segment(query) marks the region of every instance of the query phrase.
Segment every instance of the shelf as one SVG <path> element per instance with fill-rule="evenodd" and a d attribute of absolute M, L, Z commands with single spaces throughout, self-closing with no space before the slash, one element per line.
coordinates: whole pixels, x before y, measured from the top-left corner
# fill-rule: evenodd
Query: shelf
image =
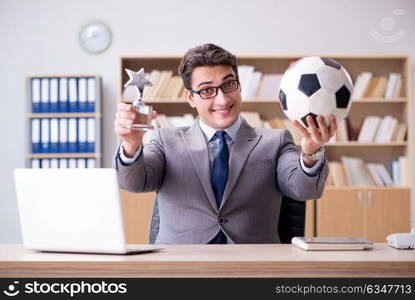
<path fill-rule="evenodd" d="M 97 75 L 95 74 L 43 74 L 39 75 L 37 74 L 33 74 L 31 75 L 26 75 L 25 77 L 29 79 L 34 78 L 53 78 L 57 77 L 64 78 L 83 77 L 97 77 Z"/>
<path fill-rule="evenodd" d="M 99 113 L 29 113 L 25 115 L 28 118 L 77 118 L 82 117 L 101 118 L 103 114 Z"/>
<path fill-rule="evenodd" d="M 26 157 L 31 159 L 34 158 L 101 158 L 103 154 L 97 153 L 40 153 L 36 154 L 27 154 Z"/>
<path fill-rule="evenodd" d="M 374 143 L 376 142 L 368 143 L 363 143 L 354 141 L 350 141 L 348 142 L 342 142 L 328 143 L 324 146 L 329 147 L 404 147 L 408 146 L 408 142 L 399 142 L 379 143 Z"/>
<path fill-rule="evenodd" d="M 325 190 L 331 190 L 329 191 L 337 190 L 341 191 L 342 190 L 348 191 L 353 190 L 380 190 L 378 191 L 387 190 L 408 190 L 411 188 L 407 186 L 335 186 L 327 185 L 325 188 Z"/>
<path fill-rule="evenodd" d="M 185 99 L 181 98 L 177 98 L 175 99 L 157 99 L 152 101 L 148 101 L 145 103 L 150 104 L 166 104 L 173 103 L 175 104 L 180 103 L 188 103 Z"/>
<path fill-rule="evenodd" d="M 367 98 L 357 99 L 359 100 L 353 99 L 352 102 L 353 104 L 357 103 L 358 104 L 363 104 L 367 103 L 376 104 L 382 104 L 401 103 L 408 103 L 407 98 L 403 97 L 400 97 L 398 98 L 387 99 L 383 98 Z"/>

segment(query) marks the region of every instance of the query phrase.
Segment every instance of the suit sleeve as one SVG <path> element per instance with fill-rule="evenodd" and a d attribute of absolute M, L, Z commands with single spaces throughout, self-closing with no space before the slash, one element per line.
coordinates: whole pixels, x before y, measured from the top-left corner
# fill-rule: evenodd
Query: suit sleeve
<path fill-rule="evenodd" d="M 313 176 L 306 173 L 301 166 L 300 160 L 301 158 L 301 154 L 295 145 L 292 137 L 288 130 L 284 130 L 281 135 L 280 140 L 280 147 L 278 153 L 276 168 L 276 183 L 277 187 L 282 193 L 282 194 L 294 199 L 301 200 L 316 199 L 320 198 L 324 190 L 325 182 L 328 175 L 328 165 L 325 158 L 320 170 Z"/>
<path fill-rule="evenodd" d="M 119 149 L 116 153 L 113 164 L 113 166 L 117 171 L 120 188 L 128 191 L 137 193 L 142 192 L 149 192 L 159 190 L 162 184 L 165 167 L 165 157 L 163 144 L 159 128 L 154 131 L 154 135 L 150 142 L 142 148 L 142 151 L 136 161 L 131 164 L 124 164 L 120 158 Z"/>

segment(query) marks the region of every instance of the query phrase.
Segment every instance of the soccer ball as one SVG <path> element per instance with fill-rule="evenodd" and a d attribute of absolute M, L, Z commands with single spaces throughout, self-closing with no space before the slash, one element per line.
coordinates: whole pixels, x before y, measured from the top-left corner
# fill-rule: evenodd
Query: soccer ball
<path fill-rule="evenodd" d="M 341 64 L 329 58 L 323 57 L 304 57 L 291 65 L 285 72 L 281 81 L 279 96 L 281 107 L 286 116 L 291 120 L 298 120 L 304 127 L 308 127 L 306 119 L 308 115 L 312 116 L 317 125 L 316 117 L 321 114 L 325 119 L 327 127 L 329 124 L 329 116 L 334 115 L 337 122 L 343 120 L 347 115 L 351 106 L 351 96 L 353 85 L 349 74 Z"/>

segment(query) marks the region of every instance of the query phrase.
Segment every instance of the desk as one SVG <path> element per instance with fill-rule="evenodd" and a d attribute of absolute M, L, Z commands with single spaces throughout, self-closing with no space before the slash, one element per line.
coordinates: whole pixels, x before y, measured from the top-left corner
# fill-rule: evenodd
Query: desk
<path fill-rule="evenodd" d="M 44 253 L 27 250 L 21 245 L 13 244 L 0 244 L 0 277 L 155 277 L 308 277 L 415 277 L 415 252 L 411 250 L 400 250 L 394 249 L 385 244 L 375 244 L 372 251 L 321 251 L 307 252 L 288 244 L 214 245 L 163 245 L 164 250 L 153 253 L 130 255 L 111 255 Z"/>

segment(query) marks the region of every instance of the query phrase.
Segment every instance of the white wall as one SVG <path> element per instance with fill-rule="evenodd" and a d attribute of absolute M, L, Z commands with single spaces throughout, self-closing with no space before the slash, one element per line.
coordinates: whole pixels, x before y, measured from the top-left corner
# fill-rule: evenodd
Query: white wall
<path fill-rule="evenodd" d="M 279 1 L 265 0 L 246 1 L 230 0 L 186 0 L 153 0 L 149 1 L 129 0 L 0 0 L 0 86 L 2 110 L 0 133 L 2 165 L 0 169 L 0 243 L 21 242 L 12 174 L 12 169 L 24 166 L 24 118 L 25 106 L 24 74 L 98 73 L 103 77 L 104 141 L 104 166 L 109 167 L 117 141 L 112 129 L 119 85 L 119 56 L 129 54 L 181 54 L 190 47 L 206 42 L 214 42 L 238 54 L 261 53 L 335 53 L 343 54 L 378 53 L 398 53 L 409 54 L 415 59 L 415 1 L 407 0 L 386 1 L 372 0 L 368 1 L 358 0 L 301 0 Z M 104 54 L 94 56 L 84 53 L 78 44 L 77 35 L 81 26 L 94 19 L 104 20 L 111 28 L 114 36 L 112 45 Z M 382 33 L 387 33 L 379 22 L 386 17 L 391 17 L 396 26 L 390 32 L 405 30 L 406 34 L 399 40 L 393 43 L 384 43 L 371 37 L 370 30 L 375 29 Z M 403 15 L 393 15 L 394 9 L 403 9 Z"/>

